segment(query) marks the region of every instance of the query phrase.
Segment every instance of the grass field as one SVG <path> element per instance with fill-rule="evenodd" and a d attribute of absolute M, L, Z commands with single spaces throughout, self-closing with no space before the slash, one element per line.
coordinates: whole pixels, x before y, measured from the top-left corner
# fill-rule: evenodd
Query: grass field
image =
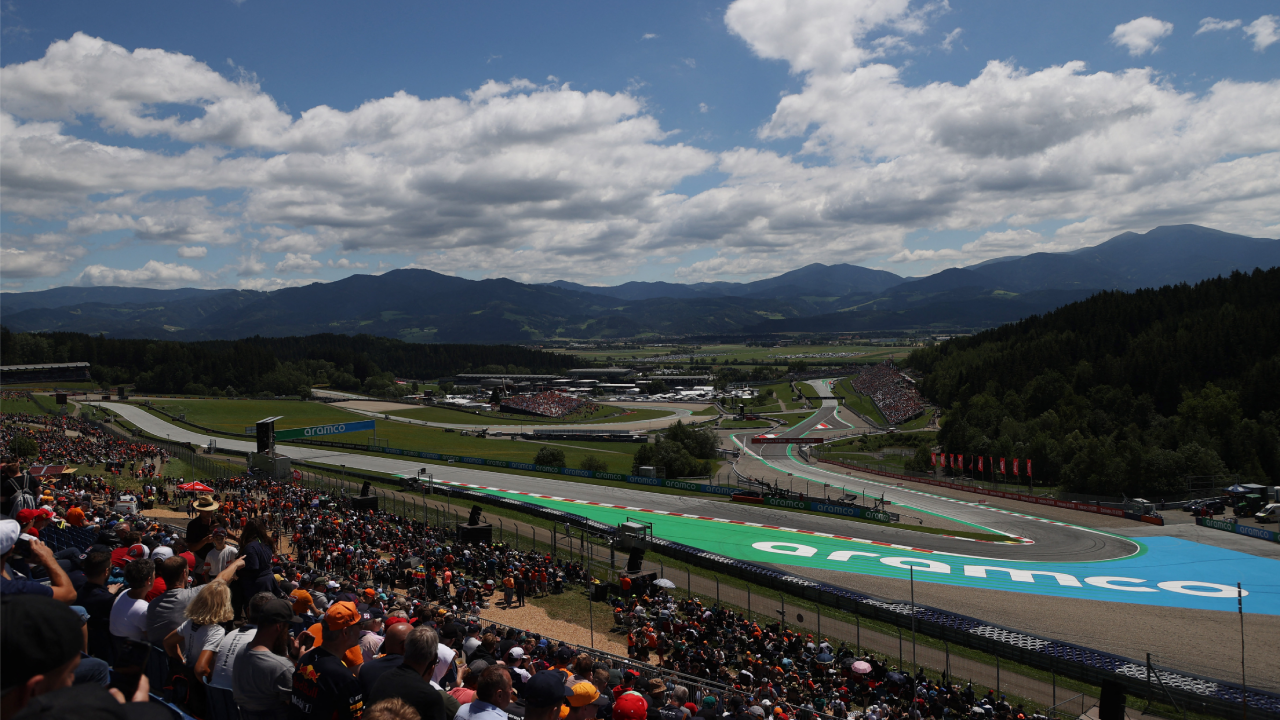
<path fill-rule="evenodd" d="M 801 412 L 799 413 L 793 413 L 774 415 L 770 415 L 771 418 L 784 421 L 788 425 L 795 425 L 803 421 L 811 416 L 813 412 Z"/>
<path fill-rule="evenodd" d="M 615 406 L 603 406 L 601 412 L 594 413 L 591 417 L 571 420 L 538 419 L 533 417 L 510 414 L 484 413 L 440 407 L 420 407 L 394 411 L 387 414 L 397 417 L 403 417 L 430 422 L 453 424 L 487 424 L 497 426 L 510 426 L 548 424 L 557 425 L 578 423 L 597 424 L 637 422 L 666 418 L 674 414 L 669 411 L 644 408 L 626 409 Z"/>
<path fill-rule="evenodd" d="M 702 417 L 709 416 L 715 416 L 720 414 L 720 412 L 715 405 L 693 412 L 693 415 Z"/>
<path fill-rule="evenodd" d="M 924 415 L 897 426 L 901 430 L 915 430 L 927 427 L 933 416 L 935 411 L 933 409 L 926 411 Z"/>
<path fill-rule="evenodd" d="M 53 398 L 49 396 L 34 395 L 34 401 L 23 398 L 14 400 L 6 399 L 0 402 L 0 412 L 14 413 L 52 414 L 57 412 Z"/>
<path fill-rule="evenodd" d="M 235 400 L 231 399 L 160 401 L 154 402 L 154 407 L 173 415 L 185 414 L 187 421 L 243 437 L 245 428 L 267 417 L 282 416 L 276 423 L 277 430 L 364 419 L 361 415 L 321 403 L 278 400 Z"/>
<path fill-rule="evenodd" d="M 821 458 L 874 467 L 883 466 L 903 471 L 907 457 L 898 455 L 886 455 L 882 460 L 868 454 L 860 453 L 829 452 L 822 455 Z"/>
<path fill-rule="evenodd" d="M 764 428 L 772 427 L 772 424 L 762 420 L 750 420 L 746 421 L 728 420 L 724 420 L 719 427 L 729 429 L 741 429 Z"/>

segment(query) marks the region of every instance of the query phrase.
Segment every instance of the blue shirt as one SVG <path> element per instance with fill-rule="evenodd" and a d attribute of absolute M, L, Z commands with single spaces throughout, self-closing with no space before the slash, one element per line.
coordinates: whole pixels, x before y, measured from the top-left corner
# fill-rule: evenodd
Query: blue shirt
<path fill-rule="evenodd" d="M 54 593 L 52 587 L 23 577 L 14 572 L 6 562 L 3 570 L 11 577 L 7 578 L 0 576 L 0 596 L 23 594 L 34 594 L 52 598 Z"/>
<path fill-rule="evenodd" d="M 506 711 L 494 705 L 477 699 L 467 704 L 462 705 L 456 715 L 454 720 L 509 720 Z"/>

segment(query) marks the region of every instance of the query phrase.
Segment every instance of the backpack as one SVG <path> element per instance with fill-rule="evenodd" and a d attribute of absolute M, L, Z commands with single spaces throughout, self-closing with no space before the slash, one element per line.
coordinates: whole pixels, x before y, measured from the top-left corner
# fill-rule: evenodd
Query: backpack
<path fill-rule="evenodd" d="M 37 504 L 35 498 L 28 488 L 30 484 L 30 479 L 27 475 L 23 480 L 22 484 L 19 484 L 17 475 L 7 479 L 9 483 L 14 489 L 15 493 L 11 499 L 11 506 L 10 515 L 15 517 L 19 511 L 26 509 L 37 509 Z"/>

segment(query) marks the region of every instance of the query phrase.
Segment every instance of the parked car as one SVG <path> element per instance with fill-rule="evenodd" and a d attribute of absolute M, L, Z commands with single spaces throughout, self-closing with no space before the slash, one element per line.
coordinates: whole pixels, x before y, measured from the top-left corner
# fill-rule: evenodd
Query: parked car
<path fill-rule="evenodd" d="M 1280 503 L 1271 503 L 1253 515 L 1254 519 L 1260 523 L 1276 522 L 1280 517 Z"/>
<path fill-rule="evenodd" d="M 1189 512 L 1198 512 L 1207 508 L 1215 514 L 1225 513 L 1226 504 L 1220 499 L 1214 498 L 1206 498 L 1193 501 L 1184 506 L 1183 510 Z"/>

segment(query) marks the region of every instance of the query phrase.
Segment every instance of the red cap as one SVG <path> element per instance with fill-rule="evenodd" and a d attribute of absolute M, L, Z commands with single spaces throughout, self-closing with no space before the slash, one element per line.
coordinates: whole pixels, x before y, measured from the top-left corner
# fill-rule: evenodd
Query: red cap
<path fill-rule="evenodd" d="M 648 704 L 644 697 L 632 690 L 623 694 L 615 700 L 612 712 L 613 720 L 645 720 L 647 714 Z"/>

